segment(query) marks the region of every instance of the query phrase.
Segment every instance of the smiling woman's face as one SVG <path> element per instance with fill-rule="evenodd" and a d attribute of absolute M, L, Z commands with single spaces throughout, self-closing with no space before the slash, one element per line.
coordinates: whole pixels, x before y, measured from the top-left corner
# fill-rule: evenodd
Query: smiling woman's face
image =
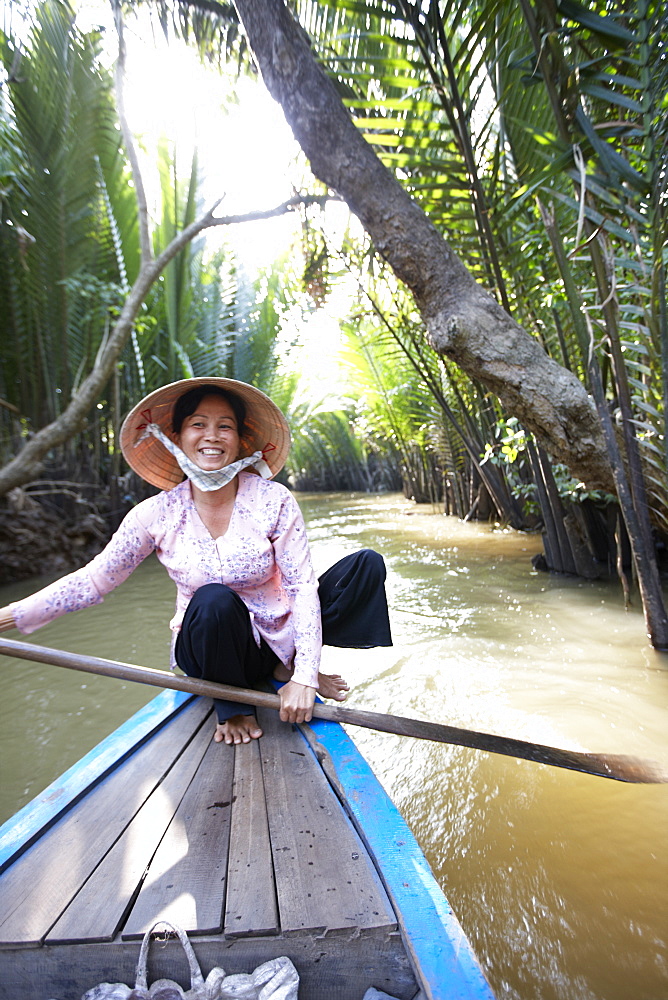
<path fill-rule="evenodd" d="M 206 471 L 216 471 L 235 461 L 239 456 L 239 437 L 236 418 L 233 409 L 225 399 L 215 395 L 203 397 L 194 412 L 184 419 L 177 442 L 186 456 L 200 468 Z"/>

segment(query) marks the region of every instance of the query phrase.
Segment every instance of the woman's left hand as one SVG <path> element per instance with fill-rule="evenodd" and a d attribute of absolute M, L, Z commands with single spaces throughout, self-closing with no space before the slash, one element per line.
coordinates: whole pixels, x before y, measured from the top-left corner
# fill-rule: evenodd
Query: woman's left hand
<path fill-rule="evenodd" d="M 16 626 L 13 614 L 9 605 L 0 609 L 0 632 L 6 631 L 16 627 Z"/>
<path fill-rule="evenodd" d="M 296 723 L 309 722 L 312 717 L 312 713 L 317 688 L 301 684 L 293 680 L 290 680 L 279 689 L 280 705 L 280 719 L 284 722 Z"/>

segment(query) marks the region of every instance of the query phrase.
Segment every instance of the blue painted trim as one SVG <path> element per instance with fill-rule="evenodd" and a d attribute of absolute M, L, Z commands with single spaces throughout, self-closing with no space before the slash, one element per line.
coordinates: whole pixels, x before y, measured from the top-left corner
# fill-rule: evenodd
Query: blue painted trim
<path fill-rule="evenodd" d="M 181 691 L 164 690 L 76 763 L 4 824 L 0 829 L 0 872 L 33 843 L 40 833 L 53 824 L 60 816 L 171 717 L 183 708 L 195 696 Z"/>
<path fill-rule="evenodd" d="M 394 905 L 409 952 L 422 977 L 428 1000 L 494 1000 L 494 996 L 468 941 L 412 833 L 355 744 L 337 723 L 314 719 L 310 724 L 318 739 L 329 752 L 358 827 L 376 860 L 390 897 Z"/>

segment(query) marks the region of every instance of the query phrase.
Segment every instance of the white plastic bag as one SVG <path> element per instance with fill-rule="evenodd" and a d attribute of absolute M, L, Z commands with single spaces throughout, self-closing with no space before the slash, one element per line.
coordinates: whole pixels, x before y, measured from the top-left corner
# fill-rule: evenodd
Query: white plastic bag
<path fill-rule="evenodd" d="M 298 990 L 299 980 L 297 972 L 289 958 L 281 957 L 266 962 L 249 975 L 244 974 L 230 975 L 223 982 L 220 996 L 221 1000 L 298 1000 Z"/>
<path fill-rule="evenodd" d="M 183 930 L 164 921 L 159 921 L 144 934 L 137 965 L 134 989 L 119 983 L 101 983 L 85 993 L 81 1000 L 298 1000 L 298 973 L 287 956 L 271 960 L 258 967 L 253 973 L 225 976 L 223 968 L 215 967 L 204 980 L 200 967 L 187 935 Z M 147 981 L 148 950 L 152 933 L 162 925 L 178 936 L 186 953 L 190 970 L 191 986 L 186 992 L 173 980 L 159 979 L 149 987 Z"/>
<path fill-rule="evenodd" d="M 184 931 L 162 920 L 154 925 L 144 934 L 137 965 L 134 989 L 122 984 L 101 983 L 85 993 L 81 1000 L 220 1000 L 221 994 L 220 989 L 225 977 L 224 971 L 220 968 L 214 968 L 205 981 L 191 945 Z M 178 935 L 186 954 L 190 970 L 191 987 L 186 992 L 173 980 L 159 979 L 148 988 L 147 974 L 148 950 L 152 933 L 161 926 Z"/>

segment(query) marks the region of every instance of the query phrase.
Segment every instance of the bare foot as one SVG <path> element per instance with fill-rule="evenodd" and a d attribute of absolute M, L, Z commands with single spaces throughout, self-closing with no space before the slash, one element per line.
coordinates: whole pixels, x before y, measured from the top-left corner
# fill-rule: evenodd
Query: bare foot
<path fill-rule="evenodd" d="M 345 680 L 339 675 L 331 675 L 320 673 L 318 675 L 318 693 L 321 697 L 341 701 L 346 700 L 349 691 L 349 687 Z"/>
<path fill-rule="evenodd" d="M 236 715 L 222 723 L 218 723 L 213 738 L 216 743 L 224 742 L 229 745 L 249 743 L 254 739 L 258 739 L 264 734 L 254 715 Z"/>
<path fill-rule="evenodd" d="M 318 677 L 318 685 L 317 689 L 318 693 L 321 697 L 340 701 L 344 701 L 347 697 L 349 691 L 349 687 L 345 680 L 339 675 L 330 675 L 319 672 Z M 275 679 L 282 682 L 289 681 L 292 677 L 292 672 L 280 662 L 274 670 L 273 675 Z"/>

